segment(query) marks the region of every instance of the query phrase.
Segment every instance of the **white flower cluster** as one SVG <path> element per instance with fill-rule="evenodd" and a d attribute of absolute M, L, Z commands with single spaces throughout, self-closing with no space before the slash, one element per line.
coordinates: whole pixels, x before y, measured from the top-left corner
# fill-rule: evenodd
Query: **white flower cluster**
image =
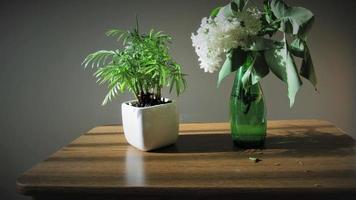
<path fill-rule="evenodd" d="M 235 17 L 225 17 L 221 11 L 215 18 L 210 17 L 202 19 L 201 25 L 197 31 L 196 35 L 193 33 L 191 37 L 196 52 L 199 58 L 200 64 L 200 68 L 204 69 L 204 71 L 212 73 L 216 71 L 220 67 L 223 60 L 223 55 L 227 53 L 231 49 L 239 47 L 245 47 L 249 36 L 256 35 L 261 28 L 260 16 L 255 12 L 251 12 L 251 10 L 248 10 L 241 12 Z"/>

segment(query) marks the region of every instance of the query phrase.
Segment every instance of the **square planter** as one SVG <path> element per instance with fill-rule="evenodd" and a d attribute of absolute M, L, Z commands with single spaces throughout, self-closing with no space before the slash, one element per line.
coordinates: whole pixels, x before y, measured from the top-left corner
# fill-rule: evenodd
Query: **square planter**
<path fill-rule="evenodd" d="M 168 103 L 147 107 L 136 107 L 131 105 L 131 103 L 136 101 L 130 101 L 122 103 L 122 116 L 123 128 L 125 137 L 129 144 L 143 151 L 148 151 L 169 145 L 175 143 L 178 137 L 179 125 L 179 117 L 175 100 L 169 103 Z"/>

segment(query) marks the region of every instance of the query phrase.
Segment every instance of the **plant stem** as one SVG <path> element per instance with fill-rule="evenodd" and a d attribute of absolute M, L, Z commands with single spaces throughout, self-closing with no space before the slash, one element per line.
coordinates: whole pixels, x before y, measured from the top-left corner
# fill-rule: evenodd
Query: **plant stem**
<path fill-rule="evenodd" d="M 161 88 L 158 84 L 156 87 L 156 99 L 159 101 L 161 101 Z"/>
<path fill-rule="evenodd" d="M 139 27 L 138 16 L 136 14 L 136 28 L 138 35 L 139 33 Z"/>

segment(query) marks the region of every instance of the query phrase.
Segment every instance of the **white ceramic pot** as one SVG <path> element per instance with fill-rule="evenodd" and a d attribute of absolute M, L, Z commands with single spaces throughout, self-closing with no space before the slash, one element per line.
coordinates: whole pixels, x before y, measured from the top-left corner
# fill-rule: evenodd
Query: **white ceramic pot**
<path fill-rule="evenodd" d="M 169 145 L 175 143 L 178 137 L 179 121 L 179 117 L 177 109 L 176 102 L 174 101 L 164 104 L 148 107 L 136 107 L 129 104 L 136 101 L 129 101 L 122 104 L 122 118 L 123 126 L 125 137 L 129 144 L 143 151 L 148 151 Z"/>

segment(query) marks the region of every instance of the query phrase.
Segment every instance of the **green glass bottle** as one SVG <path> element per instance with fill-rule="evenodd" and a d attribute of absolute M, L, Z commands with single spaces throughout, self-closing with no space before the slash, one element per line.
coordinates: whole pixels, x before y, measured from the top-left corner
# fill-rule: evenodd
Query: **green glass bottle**
<path fill-rule="evenodd" d="M 239 148 L 263 148 L 266 135 L 267 124 L 266 117 L 266 109 L 262 90 L 260 84 L 258 83 L 249 87 L 248 89 L 244 89 L 241 81 L 244 74 L 247 69 L 243 66 L 237 70 L 232 90 L 230 102 L 230 112 L 231 134 L 233 141 L 235 146 Z"/>

